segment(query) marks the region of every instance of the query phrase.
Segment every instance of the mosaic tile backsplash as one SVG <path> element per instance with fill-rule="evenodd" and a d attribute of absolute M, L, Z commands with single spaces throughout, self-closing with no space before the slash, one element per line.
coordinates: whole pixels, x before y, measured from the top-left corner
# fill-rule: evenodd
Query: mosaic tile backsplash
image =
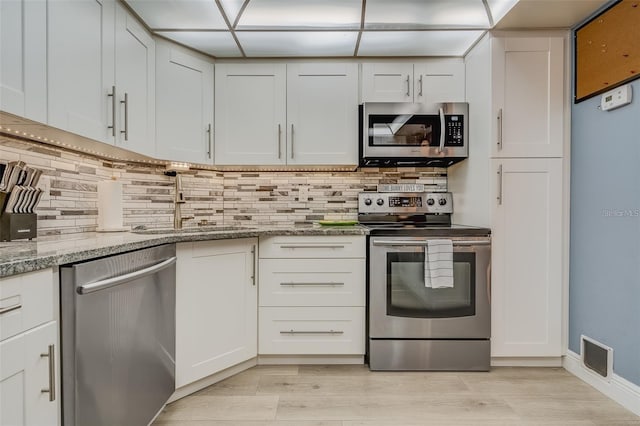
<path fill-rule="evenodd" d="M 352 172 L 239 172 L 198 170 L 183 173 L 183 185 L 186 202 L 181 213 L 195 218 L 185 222 L 185 227 L 196 226 L 198 222 L 214 225 L 289 225 L 327 219 L 342 219 L 355 220 L 357 216 L 357 193 L 368 190 L 374 191 L 378 183 L 423 183 L 429 190 L 446 191 L 447 185 L 446 169 L 432 168 L 371 169 L 367 168 Z M 97 182 L 115 177 L 123 182 L 124 212 L 124 224 L 133 227 L 143 225 L 147 227 L 171 227 L 173 222 L 174 178 L 165 175 L 162 167 L 114 162 L 31 142 L 0 135 L 0 161 L 22 160 L 31 166 L 44 170 L 38 186 L 46 191 L 37 209 L 38 219 L 38 236 L 96 231 L 97 224 Z"/>

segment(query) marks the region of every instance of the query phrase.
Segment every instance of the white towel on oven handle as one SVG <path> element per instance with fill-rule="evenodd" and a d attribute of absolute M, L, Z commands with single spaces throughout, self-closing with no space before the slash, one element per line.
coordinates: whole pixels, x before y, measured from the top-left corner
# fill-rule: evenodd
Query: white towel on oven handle
<path fill-rule="evenodd" d="M 454 284 L 453 269 L 453 241 L 444 239 L 431 239 L 426 242 L 425 250 L 424 275 L 425 287 L 434 289 L 445 288 L 453 288 Z"/>

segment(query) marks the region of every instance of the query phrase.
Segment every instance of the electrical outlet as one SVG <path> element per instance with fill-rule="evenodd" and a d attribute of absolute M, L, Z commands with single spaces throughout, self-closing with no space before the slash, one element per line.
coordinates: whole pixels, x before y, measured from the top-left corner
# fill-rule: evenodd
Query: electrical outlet
<path fill-rule="evenodd" d="M 309 197 L 309 188 L 306 186 L 300 186 L 298 189 L 298 200 L 301 202 L 307 202 Z"/>
<path fill-rule="evenodd" d="M 631 103 L 632 99 L 632 86 L 629 84 L 627 84 L 611 90 L 605 93 L 601 97 L 601 106 L 600 106 L 603 111 L 607 111 L 615 109 Z"/>

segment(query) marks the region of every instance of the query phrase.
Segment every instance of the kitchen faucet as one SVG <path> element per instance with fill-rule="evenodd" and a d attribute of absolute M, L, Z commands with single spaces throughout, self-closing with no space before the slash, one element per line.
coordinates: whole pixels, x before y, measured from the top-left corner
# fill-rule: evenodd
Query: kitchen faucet
<path fill-rule="evenodd" d="M 174 229 L 182 229 L 183 222 L 190 219 L 194 219 L 194 216 L 182 216 L 181 207 L 185 202 L 182 184 L 182 177 L 179 173 L 175 172 L 175 190 L 174 213 Z"/>

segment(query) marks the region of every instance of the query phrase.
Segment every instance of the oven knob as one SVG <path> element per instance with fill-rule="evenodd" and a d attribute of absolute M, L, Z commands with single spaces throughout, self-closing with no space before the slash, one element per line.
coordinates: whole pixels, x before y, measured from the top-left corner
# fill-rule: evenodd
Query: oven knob
<path fill-rule="evenodd" d="M 372 204 L 372 200 L 370 198 L 366 198 L 365 200 L 364 198 L 364 204 L 368 206 Z"/>
<path fill-rule="evenodd" d="M 428 198 L 426 202 L 427 202 L 427 205 L 431 206 L 435 204 L 435 202 L 433 198 Z"/>
<path fill-rule="evenodd" d="M 443 206 L 447 204 L 447 200 L 443 198 L 442 198 L 440 199 L 439 200 L 439 205 Z"/>
<path fill-rule="evenodd" d="M 384 200 L 382 198 L 378 198 L 376 202 L 378 206 L 382 206 L 384 204 Z"/>

